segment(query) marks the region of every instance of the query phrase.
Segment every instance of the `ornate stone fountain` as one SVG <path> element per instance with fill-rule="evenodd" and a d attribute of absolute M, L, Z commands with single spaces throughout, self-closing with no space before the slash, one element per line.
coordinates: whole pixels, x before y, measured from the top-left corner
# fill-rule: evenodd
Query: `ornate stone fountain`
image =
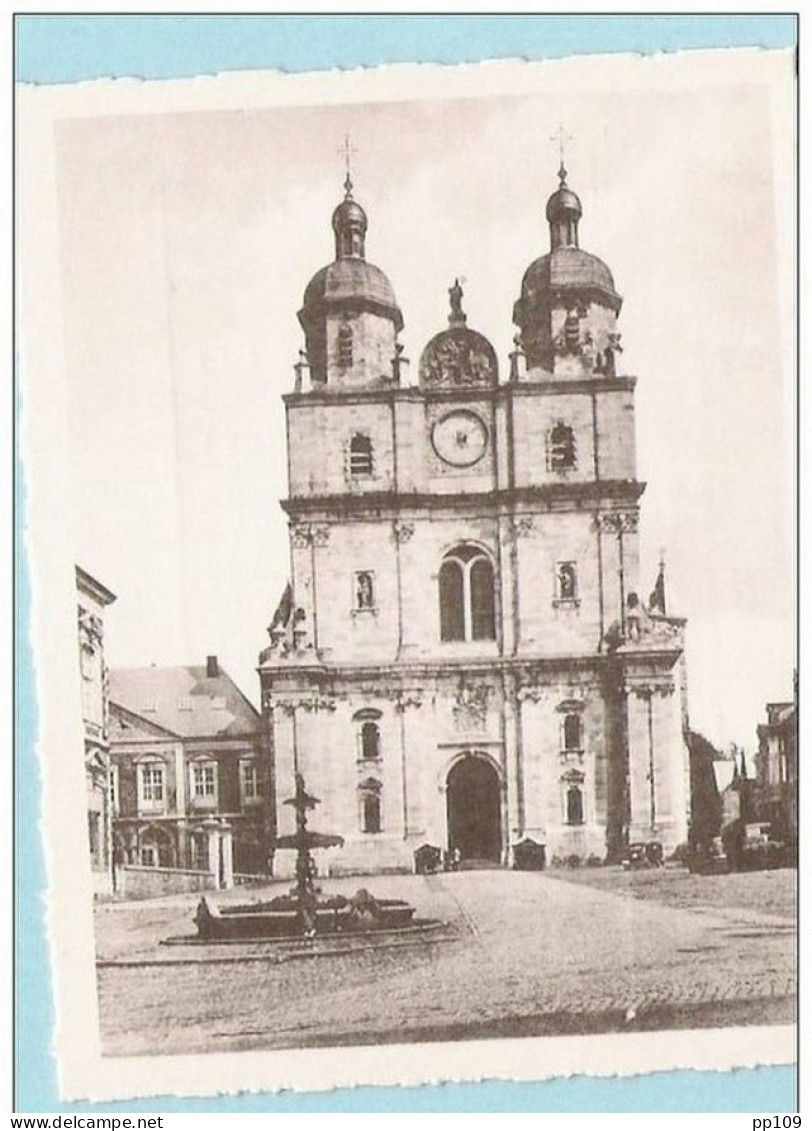
<path fill-rule="evenodd" d="M 316 935 L 373 931 L 403 930 L 413 925 L 414 907 L 402 900 L 377 899 L 365 889 L 360 889 L 350 898 L 340 895 L 323 898 L 315 882 L 316 871 L 312 849 L 343 845 L 343 837 L 308 830 L 308 815 L 319 803 L 319 799 L 308 794 L 302 774 L 295 773 L 295 795 L 284 802 L 294 808 L 296 817 L 295 833 L 275 839 L 276 850 L 296 850 L 295 886 L 288 893 L 267 901 L 258 901 L 248 904 L 212 908 L 205 897 L 201 898 L 194 918 L 200 939 L 212 942 L 239 939 L 257 939 L 291 937 L 313 939 Z"/>

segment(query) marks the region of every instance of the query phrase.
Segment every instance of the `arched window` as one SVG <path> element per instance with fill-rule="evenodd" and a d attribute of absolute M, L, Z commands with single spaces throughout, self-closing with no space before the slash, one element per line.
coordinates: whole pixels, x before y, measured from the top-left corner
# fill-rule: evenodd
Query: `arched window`
<path fill-rule="evenodd" d="M 380 833 L 382 828 L 381 809 L 381 783 L 373 779 L 368 779 L 359 785 L 359 814 L 361 831 L 365 833 Z"/>
<path fill-rule="evenodd" d="M 138 831 L 138 851 L 137 860 L 142 866 L 153 867 L 174 867 L 174 852 L 170 836 L 165 830 L 151 826 Z"/>
<path fill-rule="evenodd" d="M 365 761 L 372 761 L 380 759 L 380 733 L 378 724 L 373 721 L 366 721 L 362 723 L 360 733 L 360 740 L 361 758 Z"/>
<path fill-rule="evenodd" d="M 447 559 L 441 566 L 439 578 L 441 641 L 465 640 L 465 630 L 463 564 L 453 559 Z"/>
<path fill-rule="evenodd" d="M 558 471 L 574 468 L 576 464 L 576 449 L 574 433 L 570 426 L 562 422 L 557 422 L 550 431 L 548 435 L 548 448 L 547 453 L 549 470 Z"/>
<path fill-rule="evenodd" d="M 564 749 L 567 751 L 577 751 L 581 749 L 582 743 L 582 725 L 580 716 L 575 714 L 567 714 L 564 719 L 563 729 Z"/>
<path fill-rule="evenodd" d="M 340 326 L 338 333 L 338 364 L 340 368 L 348 368 L 352 366 L 353 362 L 353 331 L 350 323 L 345 323 Z"/>
<path fill-rule="evenodd" d="M 493 565 L 483 551 L 476 547 L 463 545 L 446 555 L 439 572 L 440 632 L 442 641 L 493 640 L 496 636 Z"/>
<path fill-rule="evenodd" d="M 380 724 L 381 712 L 376 708 L 364 708 L 353 714 L 353 723 L 356 729 L 356 745 L 357 757 L 360 762 L 377 762 L 381 757 L 381 745 Z"/>
<path fill-rule="evenodd" d="M 370 437 L 363 434 L 357 433 L 351 438 L 349 454 L 350 472 L 351 476 L 371 475 L 373 470 L 373 447 Z"/>
<path fill-rule="evenodd" d="M 584 816 L 583 795 L 581 787 L 576 784 L 572 784 L 567 788 L 566 795 L 566 820 L 568 824 L 575 825 L 579 825 L 584 823 Z"/>

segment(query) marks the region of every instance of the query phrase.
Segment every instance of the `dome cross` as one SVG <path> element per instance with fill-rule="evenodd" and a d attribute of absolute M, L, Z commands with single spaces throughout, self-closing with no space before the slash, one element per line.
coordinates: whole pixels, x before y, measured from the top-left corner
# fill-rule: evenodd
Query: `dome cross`
<path fill-rule="evenodd" d="M 557 132 L 548 139 L 551 141 L 558 142 L 560 166 L 559 167 L 558 176 L 562 186 L 563 186 L 566 180 L 567 174 L 564 161 L 566 141 L 570 141 L 574 140 L 573 135 L 568 133 L 564 130 L 563 125 L 559 124 Z"/>
<path fill-rule="evenodd" d="M 353 183 L 351 173 L 351 166 L 352 156 L 357 154 L 358 150 L 351 144 L 351 140 L 349 134 L 345 134 L 342 146 L 336 151 L 344 156 L 346 174 L 344 182 L 345 195 L 345 199 L 351 199 L 352 195 Z"/>

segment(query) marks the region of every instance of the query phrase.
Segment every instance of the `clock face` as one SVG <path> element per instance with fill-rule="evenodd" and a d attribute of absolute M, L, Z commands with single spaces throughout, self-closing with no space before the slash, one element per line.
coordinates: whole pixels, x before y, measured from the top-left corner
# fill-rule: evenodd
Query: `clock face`
<path fill-rule="evenodd" d="M 479 416 L 470 411 L 458 410 L 450 413 L 435 423 L 432 432 L 432 442 L 435 450 L 440 458 L 451 465 L 463 467 L 472 465 L 482 458 L 486 450 L 488 441 L 488 432 L 486 426 Z"/>

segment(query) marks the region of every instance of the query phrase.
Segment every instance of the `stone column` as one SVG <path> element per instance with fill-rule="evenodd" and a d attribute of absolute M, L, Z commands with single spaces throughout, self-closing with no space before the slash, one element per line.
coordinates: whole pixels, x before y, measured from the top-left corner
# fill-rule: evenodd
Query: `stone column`
<path fill-rule="evenodd" d="M 214 886 L 216 890 L 220 887 L 220 837 L 219 824 L 206 822 L 206 827 L 208 846 L 208 871 L 214 876 Z"/>
<path fill-rule="evenodd" d="M 652 788 L 651 765 L 653 757 L 653 721 L 652 692 L 649 685 L 631 685 L 627 691 L 627 728 L 630 820 L 629 827 L 629 841 L 636 841 L 651 838 Z"/>
<path fill-rule="evenodd" d="M 503 831 L 503 863 L 510 863 L 512 845 L 522 838 L 525 823 L 524 800 L 524 772 L 520 716 L 516 696 L 515 678 L 507 672 L 503 679 L 503 703 L 502 716 L 504 721 L 503 738 L 503 762 L 506 790 L 506 816 L 507 826 Z"/>
<path fill-rule="evenodd" d="M 233 862 L 233 839 L 231 827 L 228 825 L 221 826 L 220 843 L 220 847 L 222 867 L 222 871 L 220 879 L 222 888 L 227 889 L 234 888 Z"/>
<path fill-rule="evenodd" d="M 682 728 L 681 707 L 673 685 L 664 683 L 653 700 L 654 716 L 657 837 L 662 840 L 666 851 L 670 852 L 679 844 L 687 841 L 688 819 L 690 808 L 690 780 L 685 770 L 688 754 Z"/>
<path fill-rule="evenodd" d="M 296 759 L 293 708 L 279 703 L 275 703 L 270 699 L 272 706 L 266 705 L 266 710 L 271 710 L 271 724 L 273 740 L 275 775 L 276 809 L 276 827 L 278 836 L 292 834 L 296 828 L 292 807 L 282 803 L 293 794 L 295 786 Z"/>

